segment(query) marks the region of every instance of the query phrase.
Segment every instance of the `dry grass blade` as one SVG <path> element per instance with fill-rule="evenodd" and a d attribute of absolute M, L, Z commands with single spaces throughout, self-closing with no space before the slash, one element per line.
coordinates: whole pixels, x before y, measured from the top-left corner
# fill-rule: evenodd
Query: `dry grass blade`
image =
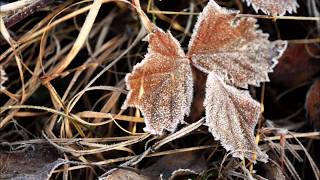
<path fill-rule="evenodd" d="M 286 140 L 287 139 L 294 138 L 307 138 L 316 139 L 320 138 L 320 132 L 306 132 L 304 133 L 293 133 L 290 135 L 285 135 Z M 272 137 L 265 137 L 263 140 L 269 141 L 278 140 L 282 137 L 278 136 L 274 136 Z"/>
<path fill-rule="evenodd" d="M 109 151 L 114 150 L 137 143 L 142 141 L 150 136 L 150 134 L 148 134 L 142 135 L 134 139 L 110 145 L 101 145 L 99 146 L 101 147 L 92 149 L 84 150 L 71 149 L 70 147 L 64 147 L 57 144 L 52 141 L 43 133 L 43 135 L 50 143 L 52 145 L 58 149 L 64 152 L 72 153 L 79 156 L 93 154 Z M 85 144 L 87 144 L 86 142 Z"/>
<path fill-rule="evenodd" d="M 78 117 L 83 118 L 104 118 L 120 120 L 125 121 L 132 122 L 143 123 L 144 121 L 144 119 L 142 118 L 130 116 L 115 114 L 105 113 L 90 111 L 83 111 L 85 112 L 80 112 L 76 114 Z"/>
<path fill-rule="evenodd" d="M 309 153 L 299 140 L 298 141 L 297 137 L 293 136 L 295 135 L 289 132 L 290 135 L 296 140 L 303 150 L 308 159 L 314 173 L 316 179 L 319 180 L 320 178 L 320 172 L 317 166 L 317 165 L 312 158 Z"/>
<path fill-rule="evenodd" d="M 82 47 L 86 40 L 89 34 L 94 23 L 96 17 L 102 4 L 102 1 L 98 0 L 96 1 L 94 1 L 92 7 L 91 7 L 83 26 L 71 50 L 68 54 L 66 58 L 62 61 L 60 65 L 59 65 L 48 75 L 47 76 L 46 81 L 49 81 L 55 78 L 60 73 L 71 63 L 74 58 L 78 53 Z"/>

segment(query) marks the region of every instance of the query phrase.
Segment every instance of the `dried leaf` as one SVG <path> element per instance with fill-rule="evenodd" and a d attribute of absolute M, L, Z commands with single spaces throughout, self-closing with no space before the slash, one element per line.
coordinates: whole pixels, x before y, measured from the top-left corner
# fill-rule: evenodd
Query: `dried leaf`
<path fill-rule="evenodd" d="M 99 178 L 100 180 L 104 179 L 102 180 L 150 180 L 152 179 L 148 177 L 140 174 L 132 170 L 126 169 L 113 169 L 108 172 L 109 175 L 105 178 Z"/>
<path fill-rule="evenodd" d="M 258 160 L 266 162 L 267 160 L 267 155 L 260 150 L 255 142 L 254 133 L 254 129 L 257 122 L 260 111 L 260 104 L 251 97 L 248 91 L 244 90 L 240 90 L 232 86 L 227 85 L 220 76 L 213 73 L 209 73 L 207 81 L 207 90 L 204 104 L 206 109 L 206 122 L 210 131 L 216 139 L 220 140 L 225 149 L 233 152 L 233 156 L 240 158 L 246 157 L 253 160 L 253 154 L 256 153 Z"/>
<path fill-rule="evenodd" d="M 270 15 L 283 15 L 287 12 L 290 14 L 296 12 L 299 5 L 297 2 L 297 0 L 242 0 L 248 3 L 247 4 L 248 6 L 252 5 L 253 9 L 257 12 L 260 10 L 264 13 Z"/>
<path fill-rule="evenodd" d="M 4 70 L 2 66 L 0 66 L 0 89 L 4 89 L 5 87 L 4 88 L 4 84 L 8 79 L 6 73 Z"/>
<path fill-rule="evenodd" d="M 272 71 L 277 62 L 277 58 L 281 56 L 287 45 L 287 41 L 278 41 L 270 42 L 268 39 L 268 35 L 259 30 L 257 30 L 256 19 L 250 18 L 245 18 L 235 19 L 235 11 L 231 11 L 221 7 L 213 1 L 211 0 L 200 15 L 189 44 L 189 54 L 195 66 L 206 73 L 213 72 L 220 74 L 227 74 L 227 77 L 226 81 L 239 87 L 247 88 L 248 84 L 258 86 L 260 82 L 269 81 L 268 75 L 267 73 Z"/>
<path fill-rule="evenodd" d="M 53 171 L 59 166 L 67 162 L 60 158 L 55 149 L 49 147 L 45 147 L 38 145 L 33 147 L 34 149 L 31 148 L 23 151 L 18 152 L 14 152 L 8 153 L 0 151 L 0 179 L 25 180 L 44 180 L 49 179 Z"/>
<path fill-rule="evenodd" d="M 313 78 L 320 72 L 320 63 L 319 58 L 315 57 L 320 55 L 320 48 L 315 45 L 309 44 L 290 44 L 279 60 L 279 62 L 275 68 L 273 74 L 272 72 L 271 77 L 272 82 L 287 88 L 292 88 L 297 86 L 307 81 L 309 81 Z"/>
<path fill-rule="evenodd" d="M 259 175 L 260 175 L 266 179 L 271 180 L 286 180 L 286 178 L 283 172 L 281 171 L 283 171 L 280 166 L 276 164 L 269 162 L 264 164 L 259 164 L 259 169 L 262 169 L 260 170 L 259 171 Z M 276 157 L 277 159 L 278 162 L 278 157 Z"/>
<path fill-rule="evenodd" d="M 155 163 L 147 168 L 142 170 L 142 174 L 146 175 L 152 179 L 165 179 L 172 179 L 176 177 L 177 176 L 181 175 L 199 174 L 207 169 L 206 163 L 204 158 L 202 155 L 203 152 L 197 151 L 192 151 L 188 152 L 181 152 L 177 154 L 170 154 L 165 156 L 161 158 Z"/>
<path fill-rule="evenodd" d="M 306 100 L 305 107 L 307 111 L 308 117 L 312 124 L 315 129 L 319 129 L 320 127 L 320 79 L 317 79 L 310 88 L 307 95 Z"/>
<path fill-rule="evenodd" d="M 123 107 L 124 109 L 128 106 L 136 107 L 143 111 L 146 125 L 145 130 L 153 134 L 162 134 L 163 130 L 174 131 L 179 123 L 183 122 L 184 116 L 189 114 L 193 91 L 192 88 L 192 76 L 189 61 L 185 56 L 177 40 L 169 33 L 165 33 L 161 29 L 157 29 L 154 33 L 149 34 L 148 38 L 149 44 L 148 52 L 143 61 L 135 66 L 132 73 L 131 73 L 126 76 L 127 88 L 130 90 Z"/>

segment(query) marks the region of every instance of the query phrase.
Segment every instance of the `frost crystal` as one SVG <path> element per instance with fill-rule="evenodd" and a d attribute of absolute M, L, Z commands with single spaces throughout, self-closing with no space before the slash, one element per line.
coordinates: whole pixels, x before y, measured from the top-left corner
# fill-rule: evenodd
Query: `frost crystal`
<path fill-rule="evenodd" d="M 252 5 L 253 8 L 257 13 L 259 9 L 266 14 L 271 15 L 281 15 L 279 16 L 285 15 L 286 12 L 290 13 L 288 14 L 294 13 L 296 12 L 299 5 L 297 2 L 297 0 L 242 0 L 248 3 L 247 4 L 248 6 Z"/>
<path fill-rule="evenodd" d="M 260 150 L 254 139 L 254 130 L 260 111 L 260 105 L 252 98 L 247 90 L 240 90 L 236 88 L 246 88 L 250 85 L 259 86 L 260 82 L 269 81 L 267 72 L 272 72 L 277 60 L 281 56 L 287 45 L 287 41 L 268 41 L 268 35 L 257 29 L 256 20 L 252 18 L 236 18 L 237 11 L 231 11 L 221 7 L 212 0 L 210 0 L 199 17 L 189 44 L 189 53 L 185 55 L 176 39 L 169 33 L 165 33 L 159 28 L 148 36 L 149 45 L 148 52 L 143 61 L 135 66 L 132 73 L 126 76 L 127 88 L 130 90 L 123 108 L 130 106 L 139 108 L 144 113 L 146 126 L 145 130 L 154 134 L 160 134 L 165 130 L 174 131 L 178 124 L 183 121 L 184 116 L 189 114 L 193 94 L 192 83 L 192 73 L 190 63 L 200 70 L 208 74 L 205 99 L 206 123 L 214 137 L 220 140 L 222 145 L 228 150 L 233 151 L 233 156 L 241 158 L 245 157 L 254 160 L 267 161 L 267 155 Z"/>
<path fill-rule="evenodd" d="M 200 15 L 191 40 L 189 45 L 190 49 L 188 54 L 197 68 L 207 73 L 212 72 L 223 74 L 227 74 L 229 78 L 225 80 L 238 87 L 247 88 L 248 84 L 258 86 L 261 81 L 269 81 L 267 72 L 272 72 L 274 67 L 277 62 L 277 58 L 281 55 L 286 48 L 287 44 L 285 41 L 278 41 L 270 42 L 268 39 L 268 34 L 265 34 L 258 30 L 257 31 L 256 20 L 252 18 L 247 18 L 235 19 L 234 13 L 218 6 L 214 1 L 210 1 L 204 10 Z"/>
<path fill-rule="evenodd" d="M 148 38 L 149 44 L 148 52 L 143 61 L 135 66 L 132 73 L 126 76 L 127 88 L 130 90 L 123 108 L 130 106 L 138 107 L 144 114 L 146 126 L 144 130 L 154 134 L 162 134 L 163 130 L 174 131 L 179 123 L 183 122 L 184 115 L 189 115 L 193 92 L 192 85 L 192 76 L 191 69 L 189 62 L 177 41 L 170 33 L 165 33 L 159 29 L 155 32 L 150 34 Z"/>
<path fill-rule="evenodd" d="M 206 122 L 209 130 L 217 140 L 220 140 L 222 145 L 224 146 L 227 151 L 233 152 L 233 156 L 240 158 L 246 157 L 250 159 L 254 159 L 252 154 L 256 153 L 258 160 L 266 162 L 268 156 L 259 149 L 255 142 L 254 133 L 254 129 L 257 122 L 260 111 L 260 104 L 253 99 L 251 97 L 248 91 L 244 90 L 238 90 L 237 88 L 227 85 L 222 78 L 214 73 L 209 73 L 206 86 L 206 95 L 204 104 L 206 109 Z"/>
<path fill-rule="evenodd" d="M 3 85 L 8 79 L 6 74 L 3 68 L 2 67 L 1 65 L 0 67 L 0 89 L 4 89 L 5 87 Z"/>

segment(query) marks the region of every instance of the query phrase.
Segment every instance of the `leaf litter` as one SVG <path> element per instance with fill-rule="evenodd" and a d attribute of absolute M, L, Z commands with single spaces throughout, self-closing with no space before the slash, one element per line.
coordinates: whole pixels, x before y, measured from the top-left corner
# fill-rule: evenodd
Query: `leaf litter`
<path fill-rule="evenodd" d="M 31 145 L 17 152 L 13 151 L 8 151 L 0 150 L 0 179 L 4 179 L 21 180 L 23 179 L 28 180 L 49 180 L 50 176 L 52 175 L 53 171 L 61 165 L 66 163 L 66 161 L 60 158 L 59 154 L 55 148 L 49 146 L 35 145 L 37 146 Z M 3 145 L 1 149 L 4 149 Z"/>
<path fill-rule="evenodd" d="M 58 160 L 52 162 L 52 167 L 42 171 L 45 178 L 58 179 L 95 179 L 111 169 L 127 170 L 118 172 L 119 177 L 131 172 L 138 173 L 150 167 L 154 167 L 154 177 L 160 177 L 158 165 L 164 157 L 165 161 L 185 161 L 182 152 L 196 154 L 195 149 L 206 158 L 197 160 L 201 163 L 206 163 L 205 172 L 194 172 L 194 168 L 170 168 L 174 178 L 245 178 L 267 178 L 308 179 L 319 178 L 316 163 L 320 161 L 316 155 L 319 134 L 310 118 L 310 110 L 305 111 L 307 91 L 318 76 L 315 64 L 304 78 L 289 76 L 288 70 L 280 69 L 282 75 L 271 73 L 271 83 L 262 84 L 261 88 L 252 87 L 269 80 L 267 74 L 284 62 L 282 58 L 277 62 L 286 43 L 275 39 L 289 39 L 290 46 L 297 43 L 302 44 L 294 48 L 297 53 L 285 52 L 292 60 L 289 69 L 301 77 L 298 68 L 311 67 L 311 62 L 317 62 L 318 52 L 317 37 L 314 21 L 318 17 L 306 17 L 307 12 L 311 16 L 317 16 L 317 1 L 299 2 L 300 9 L 292 0 L 285 5 L 282 1 L 276 6 L 269 6 L 276 1 L 252 1 L 251 6 L 245 6 L 246 1 L 217 2 L 210 11 L 220 18 L 215 26 L 205 26 L 210 35 L 204 31 L 203 44 L 208 43 L 206 47 L 193 56 L 190 51 L 185 55 L 181 47 L 187 46 L 193 21 L 193 15 L 203 10 L 207 2 L 194 0 L 189 3 L 180 0 L 170 1 L 157 1 L 149 0 L 148 5 L 154 24 L 150 23 L 146 17 L 143 22 L 151 37 L 155 29 L 172 39 L 175 48 L 169 45 L 169 52 L 181 57 L 177 64 L 171 63 L 175 69 L 167 69 L 171 65 L 160 60 L 165 68 L 157 72 L 170 71 L 166 76 L 158 76 L 165 82 L 173 84 L 175 88 L 184 87 L 186 91 L 179 91 L 181 102 L 171 94 L 172 99 L 161 99 L 160 95 L 153 98 L 160 104 L 167 102 L 178 103 L 179 109 L 169 110 L 176 119 L 162 127 L 155 128 L 163 136 L 153 136 L 142 132 L 143 120 L 138 109 L 130 108 L 121 111 L 121 105 L 127 93 L 123 88 L 125 84 L 125 73 L 141 60 L 145 49 L 140 41 L 145 34 L 144 28 L 140 28 L 132 11 L 136 8 L 140 17 L 145 15 L 137 1 L 133 1 L 132 10 L 128 1 L 114 2 L 103 0 L 93 2 L 32 0 L 45 6 L 29 6 L 31 1 L 16 1 L 26 4 L 19 6 L 11 6 L 8 14 L 4 14 L 4 26 L 0 29 L 8 41 L 0 40 L 0 66 L 5 70 L 7 79 L 0 93 L 0 141 L 2 153 L 10 145 L 12 151 L 5 151 L 4 156 L 15 154 L 22 163 L 28 160 L 13 149 L 24 147 L 40 147 L 51 144 L 49 150 L 60 149 Z M 204 125 L 208 125 L 208 121 L 204 117 L 210 107 L 218 105 L 223 109 L 229 109 L 228 113 L 246 114 L 255 120 L 239 124 L 241 128 L 233 126 L 239 122 L 243 122 L 243 117 L 236 115 L 237 119 L 213 122 L 231 123 L 228 129 L 241 129 L 237 136 L 244 136 L 252 144 L 243 151 L 241 142 L 232 143 L 222 140 L 216 141 Z M 302 132 L 283 135 L 277 129 L 288 126 L 268 126 L 279 119 L 287 121 L 295 131 Z M 206 93 L 206 86 L 231 96 L 216 100 L 223 102 L 235 101 L 229 104 L 224 103 L 210 103 L 204 107 L 204 100 L 220 98 L 214 93 Z M 242 130 L 242 126 L 253 126 L 259 120 L 256 137 L 253 137 L 254 127 L 250 133 Z M 265 13 L 273 16 L 254 15 L 252 9 L 254 2 Z M 253 165 L 251 160 L 263 160 L 267 151 L 269 164 L 258 163 Z M 214 36 L 215 32 L 216 27 L 225 28 L 221 36 Z M 166 7 L 174 11 L 170 15 L 164 11 L 154 11 Z M 242 113 L 240 107 L 247 103 L 251 109 Z M 195 29 L 201 35 L 200 16 Z M 158 107 L 153 108 L 145 107 L 148 112 L 155 111 L 159 114 Z M 234 148 L 229 153 L 224 150 L 231 143 Z M 209 128 L 221 130 L 225 135 L 230 132 L 214 126 Z M 298 126 L 290 123 L 299 120 L 304 126 Z M 293 16 L 281 16 L 294 12 L 295 8 L 299 11 Z M 159 27 L 167 29 L 169 24 L 171 33 L 162 31 Z M 293 141 L 294 137 L 300 138 L 302 144 Z M 240 161 L 230 155 L 250 160 Z M 27 149 L 26 153 L 31 155 L 35 150 Z M 237 14 L 234 8 L 240 9 L 241 13 L 252 14 Z M 231 59 L 231 66 L 222 59 Z M 311 43 L 315 44 L 304 49 L 300 48 Z M 185 73 L 189 79 L 176 75 Z M 309 102 L 318 103 L 314 98 L 309 98 Z M 299 63 L 299 59 L 310 59 L 303 63 Z M 140 95 L 144 95 L 145 89 L 139 89 Z M 278 44 L 269 49 L 270 42 Z M 180 66 L 186 68 L 176 74 Z M 152 125 L 146 121 L 146 125 L 150 130 Z M 142 8 L 146 7 L 146 1 L 142 1 Z M 259 61 L 254 59 L 268 59 L 271 61 Z M 221 115 L 216 113 L 210 113 L 212 117 Z M 42 168 L 34 166 L 29 166 L 35 170 Z M 260 40 L 253 42 L 250 36 Z M 144 119 L 148 119 L 148 114 L 144 112 Z M 170 113 L 161 116 L 171 118 Z M 272 169 L 270 162 L 278 167 Z M 196 40 L 196 31 L 191 37 Z M 224 42 L 224 47 L 215 46 Z M 237 62 L 238 57 L 246 60 Z M 207 82 L 207 75 L 213 81 Z M 268 54 L 258 58 L 258 54 Z M 160 83 L 160 87 L 165 87 L 165 83 Z M 169 109 L 161 108 L 161 113 Z M 236 43 L 232 43 L 232 39 L 237 39 Z M 150 117 L 155 117 L 153 113 L 149 113 Z M 22 14 L 32 9 L 31 13 Z M 181 84 L 176 81 L 186 80 Z M 299 30 L 302 24 L 304 31 Z M 237 100 L 245 99 L 246 103 Z M 202 21 L 206 21 L 204 13 Z M 210 63 L 211 60 L 220 63 Z M 250 66 L 254 68 L 240 68 Z M 267 177 L 264 171 L 269 172 Z M 43 168 L 51 166 L 46 164 Z M 260 168 L 262 164 L 267 167 Z"/>

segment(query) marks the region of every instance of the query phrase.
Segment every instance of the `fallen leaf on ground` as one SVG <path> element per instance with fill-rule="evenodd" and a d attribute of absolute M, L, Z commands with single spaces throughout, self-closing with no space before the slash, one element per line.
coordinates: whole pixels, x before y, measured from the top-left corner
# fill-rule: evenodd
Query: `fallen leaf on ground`
<path fill-rule="evenodd" d="M 307 81 L 312 79 L 316 74 L 320 72 L 320 60 L 314 57 L 315 55 L 319 55 L 320 53 L 319 47 L 313 45 L 299 44 L 292 44 L 288 46 L 288 47 L 281 58 L 280 57 L 279 62 L 274 69 L 274 73 L 271 74 L 272 82 L 283 86 L 288 88 L 292 88 Z"/>
<path fill-rule="evenodd" d="M 53 171 L 59 166 L 65 163 L 65 161 L 59 158 L 60 156 L 54 148 L 49 147 L 45 147 L 41 145 L 35 145 L 34 147 L 30 147 L 22 151 L 16 152 L 0 152 L 0 179 L 23 180 L 21 179 L 28 180 L 48 180 L 51 176 Z"/>
<path fill-rule="evenodd" d="M 315 129 L 319 129 L 320 127 L 320 79 L 317 79 L 310 88 L 307 94 L 306 99 L 305 107 L 307 112 L 308 117 L 312 124 Z"/>
<path fill-rule="evenodd" d="M 174 178 L 176 176 L 181 175 L 185 172 L 185 175 L 189 174 L 199 174 L 207 169 L 206 162 L 205 164 L 205 159 L 202 157 L 200 153 L 190 152 L 185 152 L 183 153 L 179 153 L 165 156 L 160 159 L 155 163 L 147 168 L 143 169 L 141 172 L 145 175 L 150 177 L 153 179 L 157 179 L 161 177 L 161 178 L 166 180 L 170 178 L 170 177 Z"/>
<path fill-rule="evenodd" d="M 109 171 L 110 174 L 105 178 L 101 178 L 99 179 L 108 180 L 152 180 L 149 177 L 142 175 L 132 170 L 128 169 L 113 169 Z"/>

